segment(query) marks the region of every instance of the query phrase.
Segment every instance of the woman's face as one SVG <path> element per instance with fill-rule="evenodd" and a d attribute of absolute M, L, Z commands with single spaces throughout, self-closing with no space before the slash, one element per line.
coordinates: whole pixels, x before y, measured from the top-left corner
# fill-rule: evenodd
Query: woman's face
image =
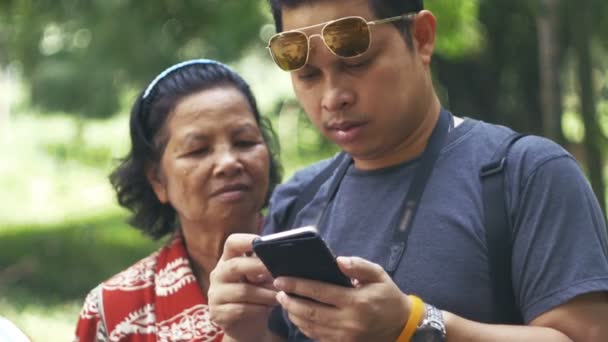
<path fill-rule="evenodd" d="M 148 170 L 148 178 L 160 202 L 171 204 L 176 211 L 182 226 L 190 223 L 235 224 L 254 221 L 263 205 L 269 186 L 269 173 L 270 155 L 251 108 L 245 96 L 233 86 L 222 86 L 195 93 L 180 100 L 166 122 L 164 132 L 168 137 L 167 144 L 162 156 L 159 168 Z"/>

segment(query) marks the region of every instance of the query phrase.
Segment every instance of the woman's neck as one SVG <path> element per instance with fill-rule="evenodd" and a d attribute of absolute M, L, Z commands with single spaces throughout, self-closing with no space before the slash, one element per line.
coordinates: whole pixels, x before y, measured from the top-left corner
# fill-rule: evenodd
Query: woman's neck
<path fill-rule="evenodd" d="M 234 225 L 240 228 L 223 227 L 218 224 L 213 224 L 209 223 L 205 224 L 182 223 L 181 232 L 194 274 L 202 290 L 206 295 L 209 285 L 209 274 L 214 269 L 222 254 L 224 244 L 229 235 L 233 233 L 256 233 L 257 235 L 261 221 L 261 216 L 251 219 L 248 224 Z"/>

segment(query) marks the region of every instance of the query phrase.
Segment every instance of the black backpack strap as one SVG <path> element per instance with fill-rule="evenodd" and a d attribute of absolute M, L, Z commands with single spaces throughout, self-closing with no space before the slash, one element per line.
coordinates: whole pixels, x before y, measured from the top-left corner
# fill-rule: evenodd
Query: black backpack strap
<path fill-rule="evenodd" d="M 294 222 L 297 215 L 303 208 L 307 204 L 311 201 L 323 183 L 327 180 L 346 158 L 347 154 L 344 152 L 340 152 L 328 166 L 326 167 L 318 174 L 313 179 L 303 190 L 298 196 L 295 201 L 287 210 L 282 223 L 276 227 L 278 227 L 277 232 L 287 230 L 296 227 L 293 227 Z"/>
<path fill-rule="evenodd" d="M 334 172 L 340 166 L 347 156 L 345 152 L 340 152 L 320 173 L 315 176 L 312 180 L 303 190 L 292 204 L 288 208 L 281 222 L 277 226 L 277 232 L 292 229 L 296 216 L 303 208 L 307 204 L 311 201 L 321 186 Z M 269 329 L 277 334 L 286 338 L 288 337 L 288 328 L 283 317 L 283 312 L 281 306 L 279 305 L 273 308 L 269 317 L 268 324 Z M 349 163 L 342 164 L 343 170 L 337 171 L 342 173 L 346 171 Z"/>
<path fill-rule="evenodd" d="M 513 292 L 512 275 L 512 227 L 507 210 L 505 183 L 505 169 L 509 150 L 516 141 L 525 136 L 524 134 L 515 133 L 508 137 L 499 147 L 493 157 L 491 162 L 483 166 L 480 171 L 484 208 L 485 225 L 489 264 L 495 308 L 495 321 L 503 323 L 522 324 L 523 320 Z"/>

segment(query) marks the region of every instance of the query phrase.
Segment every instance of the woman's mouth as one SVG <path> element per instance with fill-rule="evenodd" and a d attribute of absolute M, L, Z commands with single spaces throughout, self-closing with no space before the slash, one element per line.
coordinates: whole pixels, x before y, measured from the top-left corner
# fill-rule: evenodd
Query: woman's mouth
<path fill-rule="evenodd" d="M 228 184 L 220 187 L 211 193 L 212 197 L 216 197 L 223 201 L 233 201 L 242 199 L 245 195 L 245 193 L 250 189 L 247 185 L 240 183 L 235 184 Z"/>

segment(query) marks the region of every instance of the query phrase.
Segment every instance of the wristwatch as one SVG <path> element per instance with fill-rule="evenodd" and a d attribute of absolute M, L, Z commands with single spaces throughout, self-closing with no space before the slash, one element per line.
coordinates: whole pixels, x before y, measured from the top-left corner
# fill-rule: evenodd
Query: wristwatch
<path fill-rule="evenodd" d="M 425 304 L 425 315 L 423 320 L 418 327 L 412 339 L 413 342 L 444 342 L 446 339 L 446 329 L 442 313 L 440 310 L 429 304 Z"/>

